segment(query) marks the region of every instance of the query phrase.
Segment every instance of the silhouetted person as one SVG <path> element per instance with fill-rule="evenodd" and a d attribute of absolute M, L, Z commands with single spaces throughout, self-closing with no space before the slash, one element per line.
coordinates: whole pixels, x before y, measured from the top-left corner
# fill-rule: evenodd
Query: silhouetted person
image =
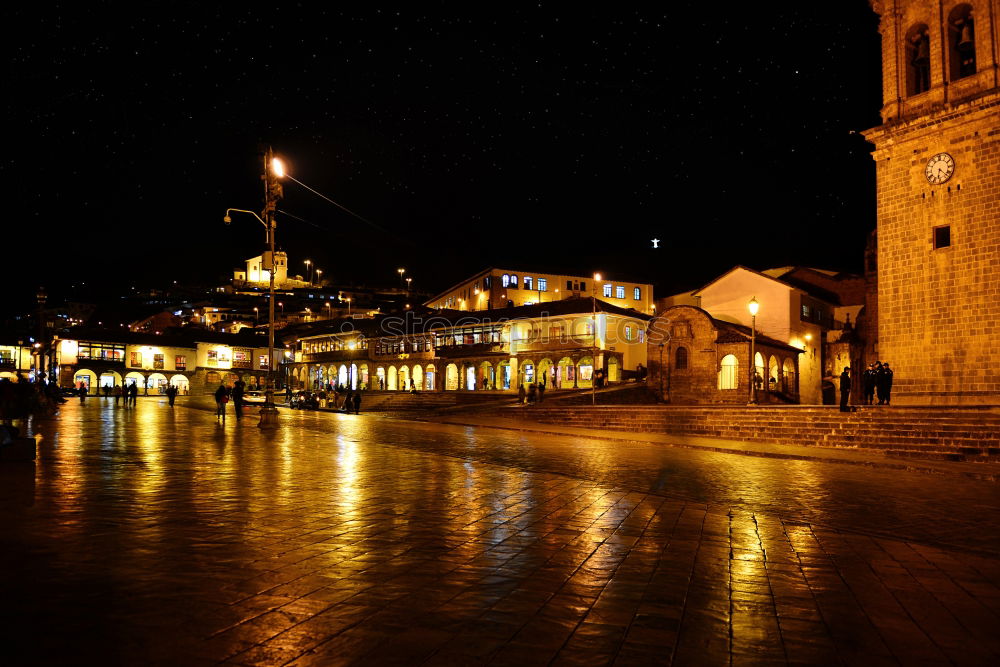
<path fill-rule="evenodd" d="M 237 419 L 240 420 L 242 416 L 243 400 L 245 391 L 244 390 L 244 384 L 242 380 L 237 380 L 234 384 L 231 394 L 234 405 L 234 409 Z"/>
<path fill-rule="evenodd" d="M 136 406 L 138 391 L 137 383 L 134 380 L 129 387 L 129 402 L 132 407 Z"/>
<path fill-rule="evenodd" d="M 168 398 L 168 406 L 173 407 L 178 390 L 176 386 L 172 385 L 168 385 L 165 391 Z"/>
<path fill-rule="evenodd" d="M 361 394 L 360 390 L 353 393 L 352 401 L 355 414 L 359 414 L 362 400 Z"/>
<path fill-rule="evenodd" d="M 537 394 L 537 400 L 539 404 L 543 401 L 546 388 L 544 380 L 538 387 Z"/>
<path fill-rule="evenodd" d="M 893 381 L 893 372 L 890 367 L 888 361 L 882 364 L 877 379 L 877 387 L 879 400 L 879 404 L 889 405 L 891 389 Z"/>
<path fill-rule="evenodd" d="M 518 390 L 518 404 L 524 404 L 526 395 L 526 391 L 523 383 L 520 383 Z"/>
<path fill-rule="evenodd" d="M 229 401 L 229 391 L 225 384 L 220 384 L 215 393 L 215 398 L 217 405 L 217 418 L 221 417 L 223 422 L 225 421 L 226 413 L 226 405 Z"/>
<path fill-rule="evenodd" d="M 877 379 L 877 375 L 874 363 L 870 363 L 868 367 L 863 374 L 864 403 L 868 405 L 873 404 Z"/>
<path fill-rule="evenodd" d="M 840 376 L 840 412 L 849 412 L 848 402 L 850 394 L 851 386 L 850 368 L 845 366 L 844 370 Z"/>
<path fill-rule="evenodd" d="M 81 405 L 84 403 L 87 395 L 87 385 L 81 382 L 78 392 L 80 401 Z"/>

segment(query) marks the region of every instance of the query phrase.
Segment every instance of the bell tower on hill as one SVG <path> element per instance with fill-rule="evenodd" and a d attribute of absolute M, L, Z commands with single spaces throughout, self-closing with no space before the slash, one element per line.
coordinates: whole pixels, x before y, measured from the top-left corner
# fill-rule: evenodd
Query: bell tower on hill
<path fill-rule="evenodd" d="M 877 184 L 878 359 L 889 362 L 895 371 L 892 404 L 1000 404 L 1000 82 L 997 63 L 1000 44 L 1000 0 L 870 0 L 881 21 L 883 89 L 882 124 L 863 133 L 874 146 Z"/>

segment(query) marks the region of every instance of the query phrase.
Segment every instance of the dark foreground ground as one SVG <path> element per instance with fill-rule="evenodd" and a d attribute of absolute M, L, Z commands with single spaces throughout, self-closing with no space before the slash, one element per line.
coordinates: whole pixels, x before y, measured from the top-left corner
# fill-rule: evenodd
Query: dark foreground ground
<path fill-rule="evenodd" d="M 134 411 L 97 400 L 66 404 L 57 418 L 40 424 L 39 460 L 33 465 L 4 463 L 0 469 L 1 664 L 429 664 L 996 664 L 1000 656 L 1000 484 L 955 476 L 929 475 L 808 461 L 790 461 L 617 442 L 356 416 L 283 411 L 277 434 L 261 434 L 254 418 L 219 423 L 207 404 L 195 401 L 169 409 L 160 399 L 142 399 Z"/>

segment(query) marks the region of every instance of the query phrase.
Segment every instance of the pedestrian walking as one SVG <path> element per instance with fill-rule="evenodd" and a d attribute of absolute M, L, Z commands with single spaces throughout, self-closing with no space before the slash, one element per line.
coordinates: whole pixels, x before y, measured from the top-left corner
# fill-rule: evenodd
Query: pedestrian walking
<path fill-rule="evenodd" d="M 360 414 L 360 408 L 362 400 L 361 393 L 360 391 L 356 391 L 353 395 L 353 405 L 355 414 Z"/>
<path fill-rule="evenodd" d="M 884 362 L 879 377 L 878 382 L 879 404 L 890 405 L 890 397 L 893 380 L 893 372 L 888 362 Z"/>
<path fill-rule="evenodd" d="M 133 381 L 129 387 L 129 402 L 132 408 L 136 406 L 138 393 L 138 389 L 136 381 Z"/>
<path fill-rule="evenodd" d="M 525 388 L 523 383 L 519 384 L 518 392 L 517 397 L 518 395 L 518 403 L 523 405 L 525 401 L 526 393 Z"/>
<path fill-rule="evenodd" d="M 226 405 L 229 401 L 229 391 L 225 384 L 220 384 L 215 393 L 215 398 L 217 405 L 217 418 L 221 417 L 224 424 L 226 417 Z"/>
<path fill-rule="evenodd" d="M 845 367 L 844 370 L 840 376 L 840 412 L 849 412 L 850 410 L 848 403 L 851 387 L 850 367 Z"/>
<path fill-rule="evenodd" d="M 168 405 L 173 408 L 177 392 L 177 387 L 173 385 L 169 385 L 166 389 L 166 393 L 168 400 Z"/>
<path fill-rule="evenodd" d="M 85 383 L 81 382 L 78 391 L 80 402 L 82 404 L 84 403 L 87 395 L 87 387 Z"/>
<path fill-rule="evenodd" d="M 544 402 L 543 401 L 546 388 L 545 382 L 542 382 L 539 386 L 537 392 L 537 399 L 538 403 Z"/>
<path fill-rule="evenodd" d="M 532 382 L 529 386 L 527 400 L 528 403 L 531 404 L 535 403 L 536 398 L 537 394 L 537 384 Z"/>
<path fill-rule="evenodd" d="M 112 392 L 114 396 L 115 402 L 116 407 L 117 407 L 121 398 L 122 394 L 122 387 L 116 384 L 113 389 Z"/>

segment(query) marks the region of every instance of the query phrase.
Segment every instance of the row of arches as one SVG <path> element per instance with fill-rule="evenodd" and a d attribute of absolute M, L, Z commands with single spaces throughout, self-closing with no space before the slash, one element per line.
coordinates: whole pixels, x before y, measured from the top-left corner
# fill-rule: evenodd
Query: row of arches
<path fill-rule="evenodd" d="M 764 355 L 757 351 L 754 363 L 755 379 L 758 389 L 774 392 L 779 391 L 787 394 L 798 395 L 798 387 L 794 362 L 789 356 L 779 361 L 776 356 L 772 355 L 768 358 L 766 368 Z M 718 374 L 718 390 L 734 390 L 739 388 L 741 375 L 739 361 L 735 355 L 729 354 L 721 358 Z"/>
<path fill-rule="evenodd" d="M 290 377 L 295 387 L 314 390 L 340 386 L 351 389 L 402 391 L 499 391 L 516 390 L 520 384 L 545 383 L 547 387 L 565 389 L 590 388 L 594 374 L 594 362 L 591 356 L 574 359 L 568 356 L 563 358 L 519 359 L 513 367 L 510 359 L 453 362 L 445 364 L 319 364 L 300 365 L 290 370 Z M 606 377 L 609 382 L 621 381 L 621 364 L 618 356 L 608 355 Z"/>
<path fill-rule="evenodd" d="M 952 8 L 947 18 L 945 38 L 945 51 L 947 55 L 946 74 L 949 80 L 954 81 L 975 74 L 977 70 L 976 55 L 976 34 L 973 7 L 967 3 L 961 3 Z M 929 91 L 931 82 L 931 46 L 930 31 L 926 23 L 916 23 L 905 32 L 906 86 L 907 97 Z"/>
<path fill-rule="evenodd" d="M 76 389 L 85 388 L 90 395 L 112 390 L 116 386 L 129 385 L 133 383 L 145 393 L 164 394 L 167 386 L 171 385 L 177 388 L 180 394 L 187 394 L 190 390 L 190 382 L 188 377 L 182 374 L 175 374 L 169 377 L 162 373 L 153 373 L 146 375 L 142 373 L 133 371 L 124 375 L 112 370 L 106 370 L 99 373 L 85 368 L 76 371 L 73 376 L 73 384 Z"/>

